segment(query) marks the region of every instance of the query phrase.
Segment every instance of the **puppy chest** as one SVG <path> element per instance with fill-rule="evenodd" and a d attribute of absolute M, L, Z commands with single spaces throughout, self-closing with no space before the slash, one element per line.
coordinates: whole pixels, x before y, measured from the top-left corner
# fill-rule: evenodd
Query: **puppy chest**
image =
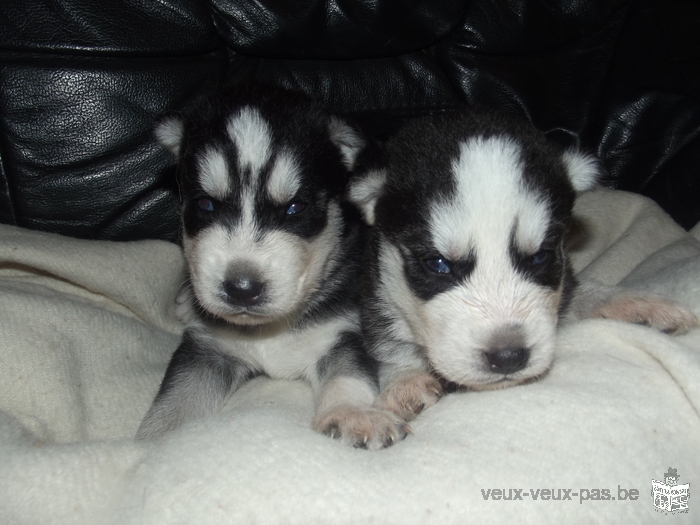
<path fill-rule="evenodd" d="M 243 335 L 229 332 L 223 336 L 218 333 L 222 350 L 274 378 L 287 379 L 309 378 L 315 375 L 317 362 L 338 344 L 342 331 L 350 328 L 346 322 L 335 322 L 312 327 L 301 331 L 286 330 L 280 333 L 271 334 Z"/>

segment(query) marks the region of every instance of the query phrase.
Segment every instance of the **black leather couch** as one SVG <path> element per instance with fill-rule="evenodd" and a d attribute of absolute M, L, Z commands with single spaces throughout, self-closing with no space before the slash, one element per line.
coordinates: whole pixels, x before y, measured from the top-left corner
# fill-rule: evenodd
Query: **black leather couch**
<path fill-rule="evenodd" d="M 356 118 L 368 134 L 380 137 L 406 116 L 462 104 L 497 108 L 524 116 L 562 142 L 579 144 L 600 154 L 608 171 L 607 185 L 650 195 L 686 228 L 700 220 L 700 6 L 696 0 L 414 0 L 2 0 L 0 12 L 0 222 L 85 238 L 128 240 L 151 238 L 177 240 L 177 190 L 170 156 L 152 141 L 151 121 L 168 108 L 184 108 L 194 97 L 221 82 L 257 79 L 303 90 L 322 100 L 333 111 Z"/>

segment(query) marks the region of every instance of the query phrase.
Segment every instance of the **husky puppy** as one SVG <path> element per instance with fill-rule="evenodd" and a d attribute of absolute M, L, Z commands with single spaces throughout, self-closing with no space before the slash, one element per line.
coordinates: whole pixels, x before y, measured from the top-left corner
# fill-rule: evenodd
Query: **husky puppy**
<path fill-rule="evenodd" d="M 408 426 L 393 413 L 372 407 L 378 392 L 376 362 L 367 354 L 361 332 L 357 291 L 363 225 L 355 209 L 341 201 L 349 173 L 363 141 L 347 124 L 329 115 L 302 94 L 260 85 L 232 87 L 212 96 L 185 115 L 169 115 L 156 126 L 156 137 L 178 158 L 178 176 L 183 199 L 182 230 L 184 253 L 188 266 L 190 288 L 178 310 L 188 321 L 181 341 L 168 366 L 160 389 L 137 434 L 138 439 L 153 439 L 191 419 L 214 413 L 245 380 L 262 373 L 275 378 L 308 380 L 315 394 L 314 429 L 358 447 L 378 449 L 405 438 Z"/>
<path fill-rule="evenodd" d="M 356 176 L 348 188 L 349 199 L 359 207 L 373 232 L 369 243 L 363 321 L 369 351 L 381 362 L 380 373 L 381 395 L 376 406 L 389 410 L 408 420 L 438 400 L 445 381 L 477 390 L 507 387 L 543 376 L 552 363 L 557 325 L 567 314 L 577 317 L 597 316 L 644 322 L 670 331 L 698 324 L 692 313 L 674 303 L 635 295 L 619 295 L 602 286 L 586 285 L 579 294 L 565 246 L 576 193 L 594 187 L 601 169 L 597 159 L 573 149 L 561 150 L 531 126 L 492 113 L 462 113 L 419 118 L 407 124 L 381 150 L 362 154 Z"/>

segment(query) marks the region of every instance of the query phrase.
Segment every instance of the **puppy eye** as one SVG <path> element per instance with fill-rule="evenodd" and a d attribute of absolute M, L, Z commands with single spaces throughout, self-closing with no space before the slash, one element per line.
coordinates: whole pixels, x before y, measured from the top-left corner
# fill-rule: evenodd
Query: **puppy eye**
<path fill-rule="evenodd" d="M 449 261 L 441 257 L 436 257 L 434 258 L 428 258 L 423 261 L 424 266 L 430 271 L 434 273 L 443 274 L 450 274 L 452 270 Z"/>
<path fill-rule="evenodd" d="M 204 211 L 210 212 L 214 211 L 215 207 L 214 202 L 208 198 L 204 197 L 195 200 L 195 203 L 198 208 Z"/>
<path fill-rule="evenodd" d="M 295 215 L 300 213 L 307 207 L 306 203 L 300 201 L 296 201 L 289 204 L 286 210 L 286 215 Z"/>
<path fill-rule="evenodd" d="M 529 261 L 530 265 L 535 266 L 540 266 L 545 264 L 549 262 L 551 258 L 552 252 L 549 250 L 542 250 L 530 256 Z"/>

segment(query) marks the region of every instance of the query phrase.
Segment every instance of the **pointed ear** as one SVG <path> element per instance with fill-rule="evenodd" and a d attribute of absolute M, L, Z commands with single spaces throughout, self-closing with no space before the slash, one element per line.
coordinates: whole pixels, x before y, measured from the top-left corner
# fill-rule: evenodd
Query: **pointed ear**
<path fill-rule="evenodd" d="M 344 163 L 349 170 L 353 169 L 356 161 L 359 154 L 365 146 L 365 142 L 357 131 L 345 122 L 337 117 L 332 116 L 329 121 L 328 127 L 331 140 L 340 150 Z"/>
<path fill-rule="evenodd" d="M 159 143 L 177 157 L 179 157 L 181 150 L 182 141 L 184 134 L 184 122 L 180 116 L 168 116 L 157 123 L 154 130 L 155 135 Z"/>
<path fill-rule="evenodd" d="M 351 178 L 348 188 L 347 193 L 348 200 L 356 206 L 361 212 L 366 223 L 371 226 L 375 223 L 375 209 L 377 201 L 383 192 L 386 181 L 386 171 L 382 169 L 373 169 L 361 175 L 357 175 Z"/>
<path fill-rule="evenodd" d="M 602 175 L 603 170 L 600 160 L 593 155 L 584 153 L 574 148 L 566 150 L 562 157 L 564 163 L 571 182 L 574 188 L 578 192 L 586 191 L 593 188 L 598 182 Z"/>

